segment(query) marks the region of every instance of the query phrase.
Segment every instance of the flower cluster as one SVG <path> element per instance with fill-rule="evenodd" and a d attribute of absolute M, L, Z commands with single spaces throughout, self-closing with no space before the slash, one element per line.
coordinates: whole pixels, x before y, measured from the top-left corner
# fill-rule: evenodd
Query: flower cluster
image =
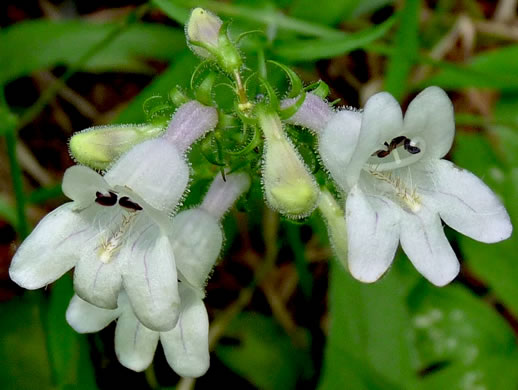
<path fill-rule="evenodd" d="M 210 72 L 193 91 L 193 101 L 177 89 L 174 101 L 181 103 L 169 123 L 90 128 L 73 136 L 69 148 L 79 164 L 65 171 L 62 190 L 71 200 L 46 216 L 17 250 L 10 268 L 11 279 L 28 290 L 44 287 L 74 267 L 74 296 L 66 313 L 69 324 L 80 333 L 97 332 L 116 319 L 115 350 L 122 365 L 139 372 L 149 365 L 160 340 L 170 366 L 180 375 L 190 377 L 202 376 L 209 367 L 208 316 L 203 302 L 205 285 L 221 250 L 224 235 L 219 223 L 225 213 L 254 182 L 261 184 L 266 203 L 288 219 L 301 219 L 319 209 L 326 222 L 331 242 L 338 258 L 357 280 L 376 282 L 390 267 L 399 243 L 417 270 L 432 283 L 441 287 L 454 279 L 459 271 L 459 261 L 445 236 L 442 221 L 470 238 L 489 243 L 507 239 L 513 231 L 508 214 L 499 200 L 480 179 L 443 159 L 452 146 L 455 129 L 452 103 L 443 90 L 429 86 L 410 103 L 405 115 L 391 94 L 381 92 L 368 99 L 363 111 L 327 104 L 325 87 L 305 87 L 291 69 L 275 62 L 290 78 L 292 89 L 281 102 L 269 82 L 258 76 L 258 87 L 264 92 L 252 99 L 243 78 L 243 58 L 228 33 L 228 25 L 204 9 L 194 9 L 185 30 L 192 50 L 215 68 L 218 73 Z M 179 211 L 192 177 L 187 151 L 201 138 L 201 152 L 211 173 L 218 171 L 200 206 Z M 232 83 L 235 101 L 232 111 L 221 108 L 212 96 L 215 77 L 224 77 Z M 318 146 L 306 145 L 286 130 L 308 128 L 318 141 Z M 300 149 L 309 149 L 327 172 L 318 179 Z M 337 188 L 344 207 L 336 200 L 333 188 Z"/>

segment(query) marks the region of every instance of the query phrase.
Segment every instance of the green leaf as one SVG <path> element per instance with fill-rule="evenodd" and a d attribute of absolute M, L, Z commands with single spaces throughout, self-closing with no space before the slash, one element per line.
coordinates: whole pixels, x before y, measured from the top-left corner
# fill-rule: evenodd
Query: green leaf
<path fill-rule="evenodd" d="M 273 31 L 278 29 L 281 30 L 295 32 L 305 36 L 328 37 L 328 38 L 343 36 L 343 32 L 320 24 L 309 22 L 296 18 L 285 15 L 282 11 L 275 8 L 270 4 L 255 7 L 211 0 L 167 0 L 171 2 L 183 4 L 186 8 L 199 7 L 208 9 L 221 16 L 232 17 L 236 19 L 251 22 L 260 26 L 265 26 L 269 28 Z"/>
<path fill-rule="evenodd" d="M 16 297 L 7 302 L 0 303 L 0 332 L 2 339 L 0 346 L 0 389 L 32 390 L 36 387 L 42 390 L 52 389 L 51 370 L 47 353 L 45 335 L 41 320 L 41 306 L 44 302 L 40 292 L 30 292 L 21 297 Z"/>
<path fill-rule="evenodd" d="M 53 185 L 45 187 L 38 188 L 31 192 L 27 198 L 27 202 L 35 204 L 42 204 L 48 201 L 48 200 L 62 197 L 63 195 L 61 183 L 58 183 Z"/>
<path fill-rule="evenodd" d="M 15 207 L 9 203 L 7 199 L 5 199 L 3 195 L 0 195 L 0 218 L 4 219 L 7 222 L 12 226 L 16 227 L 17 223 L 17 215 Z"/>
<path fill-rule="evenodd" d="M 453 89 L 471 87 L 485 87 L 502 89 L 507 90 L 514 90 L 518 89 L 518 69 L 515 65 L 518 61 L 518 45 L 513 45 L 486 51 L 473 57 L 464 65 L 459 65 L 442 62 L 436 62 L 435 65 L 440 68 L 439 72 L 428 79 L 421 85 L 436 85 L 446 89 Z"/>
<path fill-rule="evenodd" d="M 387 74 L 385 80 L 385 89 L 390 93 L 398 100 L 402 98 L 406 90 L 410 72 L 417 59 L 419 48 L 418 34 L 419 26 L 419 15 L 421 2 L 418 0 L 407 0 L 399 15 L 399 23 L 397 32 L 395 36 L 394 47 L 388 63 Z"/>
<path fill-rule="evenodd" d="M 62 277 L 53 284 L 47 314 L 47 321 L 48 347 L 54 376 L 56 385 L 60 388 L 73 385 L 73 389 L 95 389 L 96 385 L 94 371 L 89 354 L 86 336 L 77 334 L 66 322 L 65 315 L 69 302 L 74 293 L 71 278 L 67 277 Z"/>
<path fill-rule="evenodd" d="M 70 65 L 75 63 L 89 50 L 108 35 L 112 31 L 119 26 L 115 23 L 96 23 L 80 21 L 72 21 L 56 22 L 45 20 L 35 20 L 16 24 L 0 31 L 0 46 L 3 58 L 8 60 L 0 61 L 0 84 L 10 81 L 39 69 L 45 69 L 58 65 Z M 165 26 L 145 23 L 139 23 L 132 25 L 88 61 L 81 70 L 96 71 L 122 70 L 136 72 L 151 72 L 152 70 L 143 60 L 147 58 L 154 58 L 166 60 L 185 48 L 185 38 L 182 30 Z"/>
<path fill-rule="evenodd" d="M 216 350 L 217 357 L 234 371 L 259 388 L 266 390 L 272 389 L 287 390 L 296 388 L 297 381 L 303 374 L 309 364 L 309 356 L 306 350 L 295 348 L 286 333 L 275 323 L 273 319 L 256 313 L 243 313 L 234 320 Z M 230 345 L 224 345 L 227 339 Z"/>
<path fill-rule="evenodd" d="M 276 55 L 285 59 L 293 61 L 308 61 L 335 57 L 363 47 L 382 37 L 388 32 L 395 22 L 396 18 L 392 17 L 381 24 L 365 29 L 355 33 L 345 34 L 342 37 L 317 39 L 295 40 L 276 43 L 273 50 Z"/>
<path fill-rule="evenodd" d="M 518 351 L 515 337 L 512 330 L 506 322 L 497 312 L 461 285 L 453 285 L 439 289 L 424 282 L 420 287 L 415 290 L 410 299 L 413 310 L 413 322 L 417 350 L 423 377 L 420 388 L 425 389 L 445 388 L 455 390 L 480 388 L 491 389 L 513 389 L 518 385 L 518 371 L 510 368 L 518 364 Z"/>
<path fill-rule="evenodd" d="M 159 8 L 169 17 L 177 22 L 182 25 L 186 24 L 189 18 L 189 14 L 190 14 L 189 10 L 176 4 L 172 1 L 168 0 L 152 0 L 151 3 Z"/>
<path fill-rule="evenodd" d="M 348 18 L 361 2 L 360 0 L 343 0 L 339 1 L 333 0 L 323 0 L 316 2 L 313 0 L 300 0 L 292 3 L 291 14 L 295 17 L 310 21 L 327 25 L 334 25 Z"/>
<path fill-rule="evenodd" d="M 397 264 L 391 268 L 383 279 L 373 284 L 367 285 L 355 280 L 344 270 L 342 265 L 334 261 L 331 264 L 330 297 L 330 327 L 325 354 L 324 368 L 320 390 L 326 390 L 351 388 L 357 390 L 410 388 L 415 379 L 411 354 L 411 335 L 410 318 L 406 304 L 406 297 L 410 287 L 415 281 L 416 275 L 415 271 L 407 272 L 409 261 L 401 257 Z"/>

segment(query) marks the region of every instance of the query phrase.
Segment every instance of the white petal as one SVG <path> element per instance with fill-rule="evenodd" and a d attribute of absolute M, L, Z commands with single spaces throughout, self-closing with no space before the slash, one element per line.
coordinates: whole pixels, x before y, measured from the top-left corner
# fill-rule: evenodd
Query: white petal
<path fill-rule="evenodd" d="M 455 254 L 445 236 L 439 215 L 429 210 L 423 204 L 423 208 L 417 213 L 413 213 L 405 211 L 402 212 L 400 223 L 401 231 L 401 245 L 404 251 L 419 272 L 432 283 L 438 286 L 442 286 L 452 281 L 457 275 L 459 271 L 459 263 Z"/>
<path fill-rule="evenodd" d="M 432 176 L 433 186 L 430 190 L 429 195 L 433 200 L 435 206 L 444 222 L 456 230 L 478 241 L 489 243 L 497 242 L 509 238 L 512 231 L 510 218 L 505 208 L 493 192 L 477 177 L 470 172 L 458 167 L 446 160 L 439 160 L 431 164 L 433 171 Z"/>
<path fill-rule="evenodd" d="M 123 283 L 134 311 L 140 322 L 150 329 L 160 331 L 170 330 L 175 326 L 179 313 L 180 302 L 175 261 L 172 248 L 168 237 L 160 232 L 159 228 L 155 224 L 136 230 L 121 252 L 126 262 L 123 274 Z"/>
<path fill-rule="evenodd" d="M 122 285 L 121 268 L 121 261 L 117 251 L 110 259 L 101 260 L 101 244 L 114 233 L 110 229 L 110 225 L 100 225 L 104 227 L 95 237 L 83 243 L 83 247 L 80 253 L 80 259 L 76 266 L 74 274 L 74 288 L 76 292 L 81 298 L 94 305 L 107 309 L 115 309 L 117 306 L 117 299 Z"/>
<path fill-rule="evenodd" d="M 401 134 L 403 127 L 403 118 L 401 109 L 399 103 L 389 93 L 384 92 L 374 95 L 368 99 L 363 112 L 360 133 L 356 147 L 347 170 L 344 174 L 347 178 L 350 189 L 358 180 L 361 171 L 364 165 L 374 152 L 384 147 L 384 142 L 389 142 L 395 137 Z"/>
<path fill-rule="evenodd" d="M 426 145 L 425 157 L 429 158 L 442 158 L 450 149 L 452 144 L 455 131 L 454 114 L 453 106 L 447 94 L 440 87 L 428 87 L 418 95 L 413 100 L 409 105 L 404 117 L 404 134 L 411 138 L 418 136 L 424 138 Z"/>
<path fill-rule="evenodd" d="M 66 196 L 75 201 L 75 207 L 82 208 L 94 202 L 96 198 L 96 192 L 107 194 L 109 188 L 103 177 L 93 170 L 85 166 L 76 165 L 71 167 L 66 170 L 63 178 L 62 189 Z"/>
<path fill-rule="evenodd" d="M 223 235 L 220 227 L 217 221 L 210 214 L 198 208 L 184 211 L 174 217 L 172 229 L 170 236 L 172 242 L 177 267 L 183 278 L 193 286 L 203 289 L 209 274 L 215 264 L 221 249 L 223 239 Z"/>
<path fill-rule="evenodd" d="M 99 331 L 105 327 L 119 316 L 120 312 L 119 308 L 112 310 L 99 308 L 85 301 L 78 296 L 74 295 L 66 311 L 66 319 L 70 326 L 78 333 L 91 333 Z"/>
<path fill-rule="evenodd" d="M 392 262 L 398 245 L 399 233 L 398 219 L 399 213 L 398 207 L 389 200 L 382 197 L 367 196 L 356 185 L 349 194 L 346 203 L 346 217 L 348 241 L 348 263 L 351 274 L 360 281 L 369 283 L 378 280 L 386 271 Z"/>
<path fill-rule="evenodd" d="M 112 187 L 117 186 L 125 187 L 137 194 L 150 205 L 156 209 L 170 211 L 177 205 L 187 186 L 189 177 L 189 169 L 184 159 L 173 145 L 163 139 L 157 138 L 137 145 L 121 157 L 105 175 L 105 179 Z"/>
<path fill-rule="evenodd" d="M 350 162 L 356 146 L 360 132 L 361 120 L 361 113 L 357 111 L 346 110 L 342 110 L 333 115 L 319 138 L 319 150 L 323 163 L 333 177 L 344 190 L 348 190 L 346 176 L 346 168 Z"/>
<path fill-rule="evenodd" d="M 91 233 L 89 217 L 90 213 L 88 209 L 78 212 L 73 210 L 73 201 L 59 207 L 44 217 L 18 249 L 13 258 L 9 271 L 12 280 L 26 289 L 35 289 L 40 288 L 56 280 L 75 265 L 78 259 L 78 253 L 83 244 L 83 239 Z"/>
<path fill-rule="evenodd" d="M 159 333 L 148 329 L 140 323 L 134 314 L 129 305 L 127 305 L 118 320 L 115 333 L 115 351 L 118 359 L 121 364 L 130 369 L 139 372 L 145 370 L 151 364 L 159 338 Z"/>
<path fill-rule="evenodd" d="M 178 375 L 185 377 L 198 377 L 203 375 L 208 370 L 210 359 L 209 354 L 208 337 L 209 327 L 208 316 L 203 302 L 196 292 L 186 286 L 181 285 L 180 290 L 182 301 L 182 307 L 181 314 L 176 327 L 170 331 L 161 333 L 160 338 L 168 363 Z"/>

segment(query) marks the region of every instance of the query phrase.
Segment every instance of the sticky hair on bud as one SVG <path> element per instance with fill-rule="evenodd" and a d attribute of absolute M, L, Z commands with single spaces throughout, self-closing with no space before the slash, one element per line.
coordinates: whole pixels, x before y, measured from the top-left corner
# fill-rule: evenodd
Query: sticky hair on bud
<path fill-rule="evenodd" d="M 313 177 L 292 144 L 283 131 L 281 121 L 275 113 L 259 110 L 258 116 L 260 125 L 265 136 L 265 148 L 263 160 L 263 185 L 266 199 L 271 207 L 286 216 L 294 219 L 306 217 L 316 208 L 319 195 L 319 190 Z"/>

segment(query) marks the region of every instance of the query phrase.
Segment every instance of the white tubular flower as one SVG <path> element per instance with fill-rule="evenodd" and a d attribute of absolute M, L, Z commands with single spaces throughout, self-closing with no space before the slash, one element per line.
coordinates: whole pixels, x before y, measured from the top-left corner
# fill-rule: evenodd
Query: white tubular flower
<path fill-rule="evenodd" d="M 116 355 L 121 364 L 130 369 L 139 372 L 144 370 L 151 364 L 158 342 L 162 343 L 166 358 L 170 366 L 178 375 L 186 377 L 198 377 L 202 375 L 208 370 L 210 362 L 208 340 L 209 323 L 207 313 L 201 297 L 193 288 L 184 283 L 180 283 L 179 292 L 181 301 L 178 322 L 172 330 L 159 332 L 149 329 L 141 323 L 135 314 L 126 293 L 122 290 L 119 295 L 117 308 L 112 310 L 100 308 L 85 301 L 76 295 L 72 299 L 67 310 L 66 317 L 69 324 L 79 333 L 91 333 L 99 331 L 116 319 L 115 344 Z"/>
<path fill-rule="evenodd" d="M 170 234 L 180 275 L 179 291 L 181 303 L 178 322 L 172 330 L 159 332 L 148 328 L 137 317 L 125 291 L 120 292 L 117 308 L 112 310 L 102 309 L 87 302 L 78 296 L 74 296 L 67 311 L 67 321 L 78 333 L 89 333 L 99 331 L 118 318 L 115 336 L 115 347 L 118 359 L 125 366 L 136 371 L 142 371 L 148 367 L 152 360 L 158 341 L 162 343 L 168 363 L 179 375 L 187 377 L 197 377 L 203 375 L 209 367 L 208 332 L 209 328 L 207 313 L 203 301 L 205 282 L 221 250 L 223 235 L 219 221 L 240 195 L 250 187 L 250 177 L 244 173 L 228 174 L 225 181 L 219 174 L 213 182 L 200 207 L 179 213 L 174 219 L 173 227 Z"/>
<path fill-rule="evenodd" d="M 206 281 L 220 253 L 223 241 L 223 232 L 220 225 L 220 221 L 225 213 L 235 202 L 243 192 L 247 191 L 250 185 L 250 178 L 245 172 L 226 175 L 225 181 L 220 174 L 214 179 L 202 203 L 199 207 L 183 211 L 174 217 L 170 235 L 181 280 L 187 282 L 203 293 Z"/>
<path fill-rule="evenodd" d="M 399 105 L 389 93 L 376 94 L 368 100 L 360 122 L 360 114 L 349 111 L 341 111 L 330 120 L 320 139 L 320 153 L 332 176 L 348 195 L 346 202 L 346 215 L 349 267 L 353 276 L 362 282 L 372 282 L 381 277 L 391 264 L 400 240 L 403 249 L 418 271 L 435 285 L 442 286 L 454 279 L 460 270 L 458 260 L 444 234 L 441 219 L 454 229 L 478 241 L 489 243 L 501 241 L 509 237 L 512 230 L 509 216 L 500 201 L 482 181 L 472 174 L 442 159 L 452 145 L 455 129 L 452 103 L 443 90 L 437 87 L 428 87 L 410 103 L 404 119 Z"/>
<path fill-rule="evenodd" d="M 40 288 L 50 283 L 75 266 L 74 287 L 77 294 L 85 300 L 101 308 L 112 309 L 116 307 L 120 289 L 124 286 L 136 314 L 140 321 L 149 328 L 157 330 L 169 330 L 175 326 L 178 316 L 179 301 L 176 269 L 172 247 L 168 235 L 171 225 L 168 215 L 177 205 L 187 187 L 189 176 L 189 168 L 183 156 L 183 147 L 178 148 L 167 138 L 157 138 L 137 145 L 118 160 L 104 177 L 84 166 L 73 166 L 66 171 L 63 182 L 63 192 L 73 201 L 61 206 L 45 217 L 22 244 L 13 258 L 10 270 L 11 279 L 21 286 L 30 289 Z M 203 134 L 207 129 L 207 121 L 199 120 L 202 126 L 191 128 L 194 133 Z M 188 110 L 197 115 L 201 114 L 194 106 L 185 104 L 178 111 Z M 217 116 L 215 110 L 211 109 L 215 124 Z M 177 131 L 177 126 L 170 126 L 170 133 Z"/>

